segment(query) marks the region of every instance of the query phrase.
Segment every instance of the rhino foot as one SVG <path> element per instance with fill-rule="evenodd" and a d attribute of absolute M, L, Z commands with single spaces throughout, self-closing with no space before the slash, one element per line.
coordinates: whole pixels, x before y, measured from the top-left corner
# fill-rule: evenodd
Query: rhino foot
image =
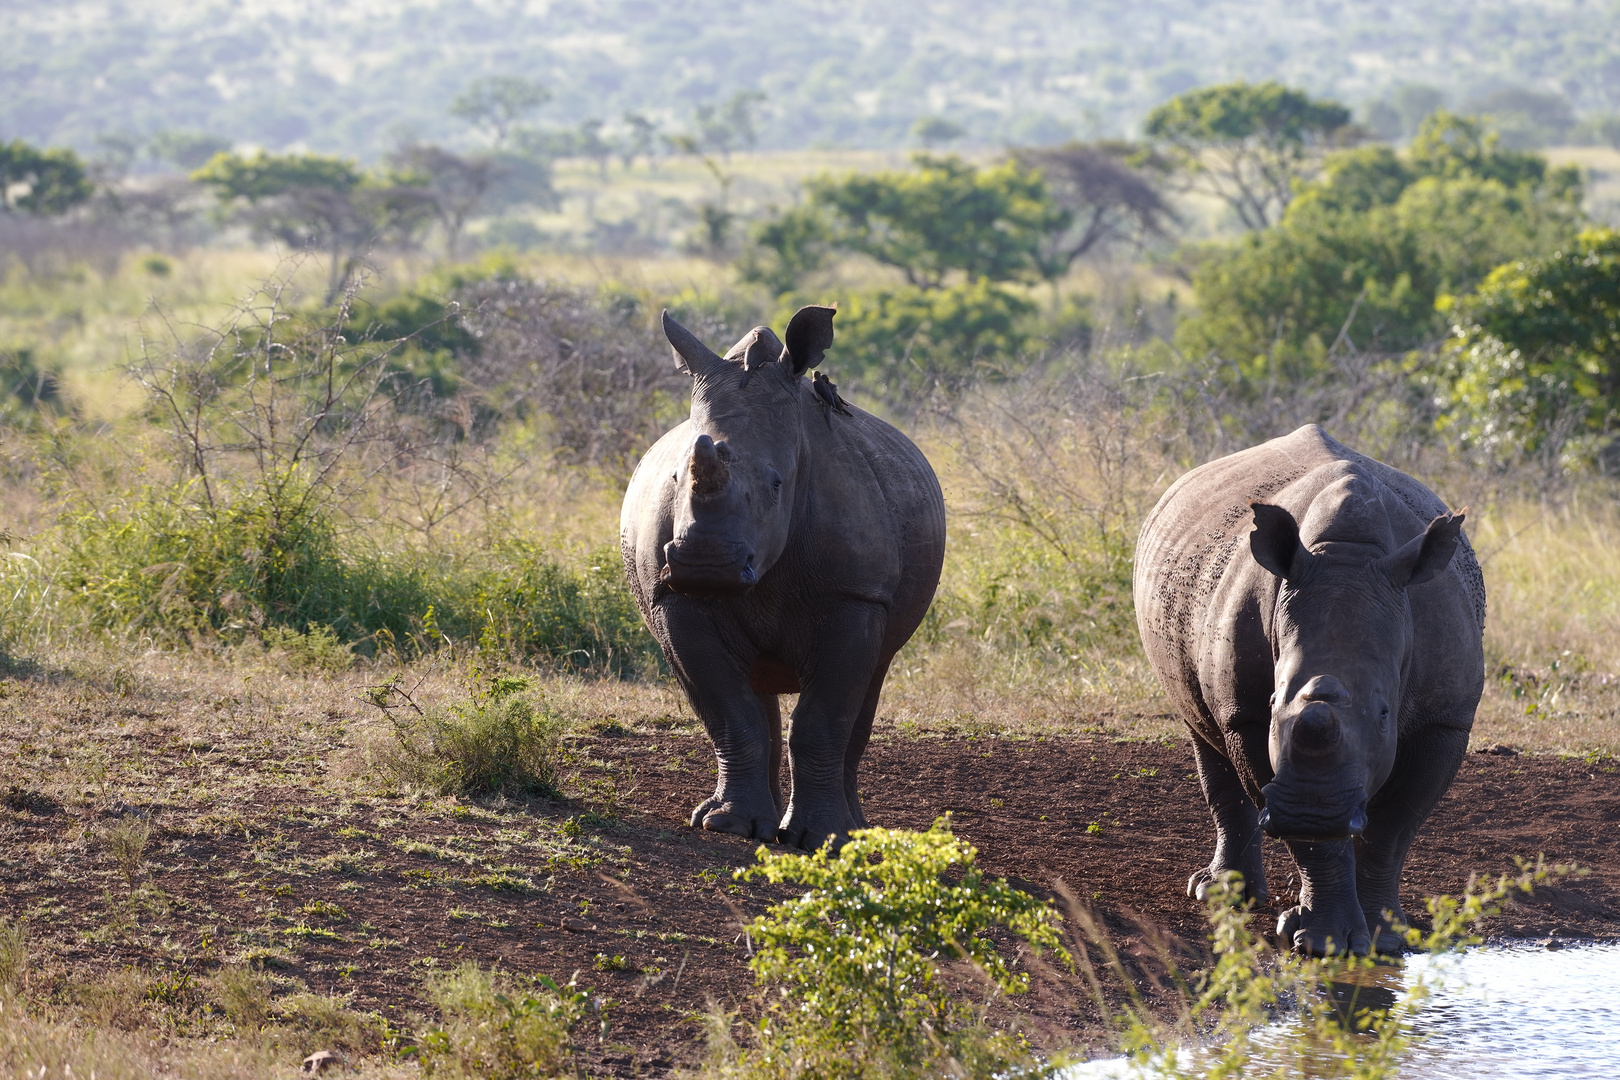
<path fill-rule="evenodd" d="M 747 838 L 771 841 L 777 838 L 778 820 L 774 805 L 750 807 L 738 800 L 722 800 L 711 798 L 696 806 L 689 821 L 694 828 L 700 827 L 706 830 L 734 834 Z"/>
<path fill-rule="evenodd" d="M 1306 955 L 1321 956 L 1349 953 L 1358 956 L 1366 956 L 1371 952 L 1372 940 L 1359 910 L 1349 917 L 1337 917 L 1330 911 L 1311 911 L 1299 905 L 1285 910 L 1279 918 L 1277 929 L 1278 936 L 1291 944 L 1292 951 Z"/>
<path fill-rule="evenodd" d="M 799 811 L 790 807 L 788 814 L 777 834 L 778 841 L 787 846 L 808 851 L 814 851 L 831 841 L 836 849 L 846 843 L 851 830 L 861 827 L 848 812 L 847 807 L 816 813 Z"/>
<path fill-rule="evenodd" d="M 1202 902 L 1207 899 L 1210 887 L 1224 874 L 1238 872 L 1227 868 L 1212 865 L 1196 872 L 1188 879 L 1187 895 Z M 1257 877 L 1243 876 L 1243 900 L 1258 906 L 1270 900 L 1263 873 Z"/>
<path fill-rule="evenodd" d="M 1385 956 L 1402 956 L 1408 949 L 1402 929 L 1409 925 L 1405 912 L 1398 908 L 1393 911 L 1379 914 L 1367 913 L 1367 922 L 1370 927 L 1374 948 L 1377 954 Z"/>

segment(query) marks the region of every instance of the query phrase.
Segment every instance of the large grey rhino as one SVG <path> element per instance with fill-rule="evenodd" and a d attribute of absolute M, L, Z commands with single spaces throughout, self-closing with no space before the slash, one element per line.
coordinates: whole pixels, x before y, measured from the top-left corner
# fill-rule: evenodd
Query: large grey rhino
<path fill-rule="evenodd" d="M 627 575 L 642 614 L 714 744 L 719 766 L 716 789 L 692 811 L 692 825 L 811 848 L 866 824 L 857 790 L 857 774 L 889 663 L 923 619 L 939 581 L 945 542 L 944 503 L 936 477 L 920 450 L 891 425 L 842 401 L 831 381 L 803 377 L 833 343 L 833 308 L 805 306 L 792 317 L 780 341 L 768 327 L 757 327 L 722 359 L 665 313 L 662 323 L 679 368 L 694 378 L 690 418 L 663 436 L 641 461 L 626 491 L 621 520 L 621 544 Z M 781 693 L 800 693 L 788 741 L 791 793 L 784 804 L 780 787 Z"/>
<path fill-rule="evenodd" d="M 1280 916 L 1277 933 L 1301 952 L 1401 952 L 1399 880 L 1414 835 L 1449 786 L 1462 758 L 1483 687 L 1483 576 L 1456 514 L 1413 478 L 1345 447 L 1314 425 L 1202 466 L 1172 484 L 1145 522 L 1137 546 L 1134 588 L 1139 627 L 1149 661 L 1191 730 L 1198 772 L 1217 830 L 1214 860 L 1189 881 L 1189 892 L 1202 898 L 1211 879 L 1227 871 L 1241 871 L 1249 898 L 1266 899 L 1259 832 L 1283 839 L 1300 869 L 1300 903 Z"/>

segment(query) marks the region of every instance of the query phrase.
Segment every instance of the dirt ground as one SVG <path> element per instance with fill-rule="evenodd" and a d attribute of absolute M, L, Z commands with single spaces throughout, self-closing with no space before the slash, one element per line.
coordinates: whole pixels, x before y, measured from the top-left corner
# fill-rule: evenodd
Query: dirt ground
<path fill-rule="evenodd" d="M 417 796 L 323 775 L 342 743 L 167 733 L 159 717 L 128 725 L 121 752 L 170 780 L 137 805 L 91 786 L 75 801 L 23 782 L 0 792 L 0 913 L 28 918 L 40 963 L 83 975 L 131 966 L 202 974 L 224 962 L 252 962 L 319 993 L 351 995 L 354 1007 L 409 1019 L 423 972 L 470 958 L 516 971 L 578 978 L 613 1000 L 606 1041 L 588 1052 L 593 1074 L 660 1076 L 701 1056 L 697 1015 L 711 1002 L 746 1011 L 754 993 L 742 924 L 783 890 L 732 881 L 731 871 L 750 862 L 757 843 L 691 830 L 686 817 L 713 782 L 711 746 L 699 733 L 608 727 L 577 744 L 578 783 L 603 794 L 591 804 L 532 801 L 477 805 Z M 1129 940 L 1137 923 L 1161 927 L 1197 952 L 1205 931 L 1200 909 L 1185 896 L 1185 880 L 1210 857 L 1211 830 L 1184 742 L 1097 738 L 907 737 L 879 731 L 862 770 L 868 816 L 875 825 L 924 829 L 946 812 L 988 870 L 1048 895 L 1059 878 Z M 1470 753 L 1453 788 L 1415 844 L 1405 881 L 1405 903 L 1419 913 L 1424 895 L 1463 890 L 1470 875 L 1512 872 L 1516 855 L 1577 862 L 1590 871 L 1512 909 L 1489 929 L 1494 935 L 1539 938 L 1620 937 L 1620 779 L 1614 758 L 1564 758 L 1503 752 Z M 1096 1018 L 1075 986 L 1045 986 L 1017 1003 L 1017 1018 L 1040 1044 L 1072 1046 L 1096 1037 Z M 105 837 L 135 817 L 153 830 L 139 871 L 121 873 Z M 1279 844 L 1266 854 L 1274 907 L 1293 903 L 1291 865 Z M 10 775 L 27 779 L 34 746 L 22 739 Z"/>

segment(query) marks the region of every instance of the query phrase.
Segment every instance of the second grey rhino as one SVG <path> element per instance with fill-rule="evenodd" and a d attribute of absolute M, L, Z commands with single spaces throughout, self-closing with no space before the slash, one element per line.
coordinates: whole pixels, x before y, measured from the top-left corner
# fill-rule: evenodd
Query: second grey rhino
<path fill-rule="evenodd" d="M 1188 890 L 1202 898 L 1210 880 L 1229 871 L 1240 871 L 1251 899 L 1268 896 L 1259 847 L 1262 832 L 1284 840 L 1300 870 L 1300 901 L 1280 917 L 1278 931 L 1299 951 L 1401 952 L 1399 882 L 1413 837 L 1449 786 L 1464 754 L 1483 686 L 1484 579 L 1456 515 L 1414 478 L 1343 446 L 1314 425 L 1191 470 L 1167 491 L 1141 528 L 1133 589 L 1146 656 L 1191 731 L 1201 785 L 1216 823 L 1216 846 L 1211 865 L 1193 876 Z"/>

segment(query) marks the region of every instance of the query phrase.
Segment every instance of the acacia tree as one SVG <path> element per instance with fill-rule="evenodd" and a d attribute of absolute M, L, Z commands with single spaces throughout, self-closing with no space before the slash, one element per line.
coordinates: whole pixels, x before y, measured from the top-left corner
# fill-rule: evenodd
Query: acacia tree
<path fill-rule="evenodd" d="M 901 270 L 911 285 L 931 290 L 942 286 L 953 270 L 971 279 L 998 281 L 1026 279 L 1039 273 L 1038 250 L 1043 238 L 1067 226 L 1072 214 L 1053 203 L 1039 173 L 1014 160 L 981 169 L 955 156 L 915 155 L 912 171 L 820 177 L 808 183 L 809 206 L 827 221 L 832 244 Z"/>
<path fill-rule="evenodd" d="M 497 148 L 503 147 L 516 126 L 552 97 L 549 90 L 540 83 L 516 76 L 492 76 L 475 80 L 451 101 L 449 112 L 477 127 L 490 129 L 493 143 Z"/>
<path fill-rule="evenodd" d="M 1270 82 L 1254 85 L 1242 81 L 1185 92 L 1149 113 L 1143 131 L 1152 144 L 1173 159 L 1191 187 L 1226 201 L 1248 229 L 1264 229 L 1276 222 L 1292 197 L 1295 180 L 1308 174 L 1328 148 L 1354 140 L 1350 111 L 1335 102 L 1314 100 L 1303 92 Z"/>
<path fill-rule="evenodd" d="M 1128 144 L 1119 142 L 1075 143 L 1055 147 L 1018 150 L 1014 157 L 1027 168 L 1039 170 L 1054 204 L 1069 214 L 1067 227 L 1051 231 L 1042 238 L 1035 254 L 1040 274 L 1050 282 L 1061 278 L 1078 259 L 1113 244 L 1140 244 L 1151 238 L 1166 235 L 1177 219 L 1150 170 L 1163 171 L 1163 159 L 1142 155 Z"/>
<path fill-rule="evenodd" d="M 389 161 L 401 182 L 416 188 L 424 194 L 433 213 L 444 230 L 447 257 L 454 262 L 459 256 L 461 236 L 468 221 L 486 201 L 505 171 L 495 159 L 485 156 L 463 156 L 433 145 L 412 143 L 400 148 L 390 155 Z"/>
<path fill-rule="evenodd" d="M 191 176 L 193 180 L 211 187 L 221 202 L 236 209 L 255 232 L 297 247 L 324 248 L 330 256 L 326 303 L 334 302 L 367 249 L 385 235 L 407 237 L 423 226 L 433 212 L 429 193 L 409 183 L 400 183 L 393 177 L 367 177 L 350 161 L 314 154 L 269 155 L 262 150 L 250 157 L 231 152 L 219 153 Z"/>
<path fill-rule="evenodd" d="M 0 143 L 0 211 L 11 213 L 21 212 L 41 217 L 59 215 L 88 200 L 95 191 L 83 164 L 73 151 L 65 148 L 38 149 L 18 139 L 8 143 Z"/>

